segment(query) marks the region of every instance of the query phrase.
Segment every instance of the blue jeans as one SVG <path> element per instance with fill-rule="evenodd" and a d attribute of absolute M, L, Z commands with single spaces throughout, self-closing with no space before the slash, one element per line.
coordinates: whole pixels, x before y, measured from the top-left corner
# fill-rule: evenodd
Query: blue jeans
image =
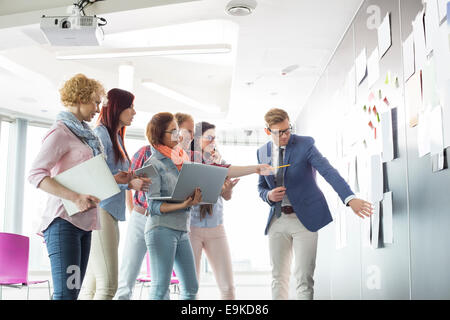
<path fill-rule="evenodd" d="M 90 251 L 91 239 L 91 231 L 85 231 L 78 228 L 66 220 L 59 218 L 55 218 L 48 228 L 43 232 L 51 265 L 52 278 L 54 291 L 53 296 L 53 300 L 77 300 L 86 270 Z"/>
<path fill-rule="evenodd" d="M 145 235 L 146 244 L 149 251 L 151 275 L 152 280 L 150 290 L 150 299 L 155 300 L 169 300 L 169 287 L 173 268 L 174 269 L 180 281 L 181 300 L 195 300 L 198 290 L 198 283 L 196 274 L 195 261 L 188 233 L 160 226 L 158 226 L 148 231 Z"/>
<path fill-rule="evenodd" d="M 136 280 L 141 268 L 147 249 L 144 236 L 144 233 L 147 217 L 133 210 L 130 217 L 123 251 L 123 255 L 120 267 L 118 282 L 118 289 L 114 297 L 114 300 L 131 300 L 133 290 L 135 286 Z"/>

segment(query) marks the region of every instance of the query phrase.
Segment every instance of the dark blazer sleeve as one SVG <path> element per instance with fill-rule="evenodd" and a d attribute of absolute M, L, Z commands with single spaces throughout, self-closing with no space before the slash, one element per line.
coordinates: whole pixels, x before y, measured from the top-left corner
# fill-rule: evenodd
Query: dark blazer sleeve
<path fill-rule="evenodd" d="M 319 151 L 315 146 L 313 138 L 310 138 L 308 150 L 306 155 L 309 162 L 333 188 L 338 194 L 343 203 L 347 197 L 354 194 L 347 183 L 342 177 L 339 173 Z"/>
<path fill-rule="evenodd" d="M 259 177 L 258 184 L 258 190 L 260 198 L 271 206 L 275 204 L 274 203 L 268 199 L 268 192 L 272 189 L 270 189 L 264 176 L 260 175 Z M 259 164 L 261 163 L 259 157 L 259 151 L 257 151 L 257 159 Z"/>

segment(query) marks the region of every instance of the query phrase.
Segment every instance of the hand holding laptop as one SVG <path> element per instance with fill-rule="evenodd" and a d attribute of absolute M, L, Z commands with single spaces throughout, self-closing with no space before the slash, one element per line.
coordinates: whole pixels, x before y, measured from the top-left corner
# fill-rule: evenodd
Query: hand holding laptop
<path fill-rule="evenodd" d="M 91 195 L 81 194 L 77 194 L 76 198 L 72 200 L 80 211 L 80 212 L 84 212 L 92 208 L 95 208 L 100 203 L 100 199 L 96 197 Z"/>
<path fill-rule="evenodd" d="M 183 202 L 183 205 L 185 208 L 197 205 L 198 204 L 202 201 L 202 194 L 200 188 L 197 187 L 195 190 L 196 191 Z"/>

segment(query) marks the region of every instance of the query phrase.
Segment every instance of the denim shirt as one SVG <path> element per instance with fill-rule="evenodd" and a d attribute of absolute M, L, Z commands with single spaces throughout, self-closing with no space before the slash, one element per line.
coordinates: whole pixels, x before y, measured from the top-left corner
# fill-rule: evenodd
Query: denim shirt
<path fill-rule="evenodd" d="M 191 207 L 170 212 L 165 213 L 161 213 L 160 208 L 164 201 L 158 200 L 151 200 L 150 197 L 169 196 L 172 194 L 178 179 L 179 171 L 171 159 L 167 158 L 154 148 L 151 147 L 152 156 L 145 162 L 144 166 L 153 165 L 158 174 L 158 177 L 152 177 L 152 183 L 147 194 L 147 199 L 149 216 L 148 216 L 145 228 L 145 233 L 158 226 L 161 226 L 176 230 L 189 232 L 190 228 L 190 213 Z"/>
<path fill-rule="evenodd" d="M 115 159 L 112 142 L 109 135 L 108 131 L 106 127 L 101 125 L 94 129 L 94 131 L 100 139 L 104 147 L 106 156 L 106 160 L 107 164 L 113 175 L 117 174 L 120 171 L 128 171 L 129 165 L 129 160 L 115 162 Z M 121 191 L 117 194 L 111 197 L 100 202 L 99 206 L 105 210 L 109 213 L 116 219 L 120 221 L 125 221 L 126 203 L 126 191 L 124 191 L 128 189 L 128 184 L 118 184 Z M 123 142 L 120 136 L 118 134 L 118 141 L 123 149 Z"/>
<path fill-rule="evenodd" d="M 213 206 L 212 215 L 206 214 L 205 218 L 200 221 L 200 205 L 193 206 L 191 210 L 191 226 L 202 228 L 213 228 L 223 224 L 223 201 L 221 196 L 219 196 L 218 200 Z"/>

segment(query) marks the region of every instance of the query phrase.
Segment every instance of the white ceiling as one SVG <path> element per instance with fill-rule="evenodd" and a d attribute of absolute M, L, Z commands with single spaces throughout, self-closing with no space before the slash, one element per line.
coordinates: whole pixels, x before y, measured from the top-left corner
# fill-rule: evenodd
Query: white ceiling
<path fill-rule="evenodd" d="M 47 43 L 39 28 L 40 15 L 66 15 L 66 7 L 73 1 L 57 1 L 59 8 L 54 5 L 55 1 L 11 1 L 0 0 L 0 80 L 1 96 L 0 109 L 14 111 L 45 118 L 53 118 L 61 108 L 58 98 L 58 89 L 66 79 L 79 72 L 101 81 L 107 90 L 118 86 L 118 66 L 124 63 L 132 63 L 135 69 L 134 82 L 135 106 L 138 112 L 132 127 L 139 130 L 145 127 L 152 114 L 163 111 L 192 113 L 196 121 L 207 120 L 214 122 L 223 129 L 262 127 L 263 115 L 269 108 L 278 106 L 287 110 L 294 119 L 298 115 L 358 8 L 363 0 L 257 0 L 258 4 L 252 15 L 243 17 L 231 17 L 224 11 L 228 0 L 170 1 L 148 1 L 138 0 L 128 1 L 108 0 L 95 4 L 86 12 L 106 18 L 104 47 L 116 48 L 221 43 L 231 44 L 231 53 L 221 54 L 102 59 L 71 61 L 55 60 L 56 53 L 74 48 L 52 47 Z M 218 105 L 222 113 L 210 113 L 190 107 L 146 88 L 140 84 L 142 79 L 148 79 L 177 91 L 206 105 Z M 284 76 L 280 73 L 285 67 L 298 64 L 298 69 Z"/>

